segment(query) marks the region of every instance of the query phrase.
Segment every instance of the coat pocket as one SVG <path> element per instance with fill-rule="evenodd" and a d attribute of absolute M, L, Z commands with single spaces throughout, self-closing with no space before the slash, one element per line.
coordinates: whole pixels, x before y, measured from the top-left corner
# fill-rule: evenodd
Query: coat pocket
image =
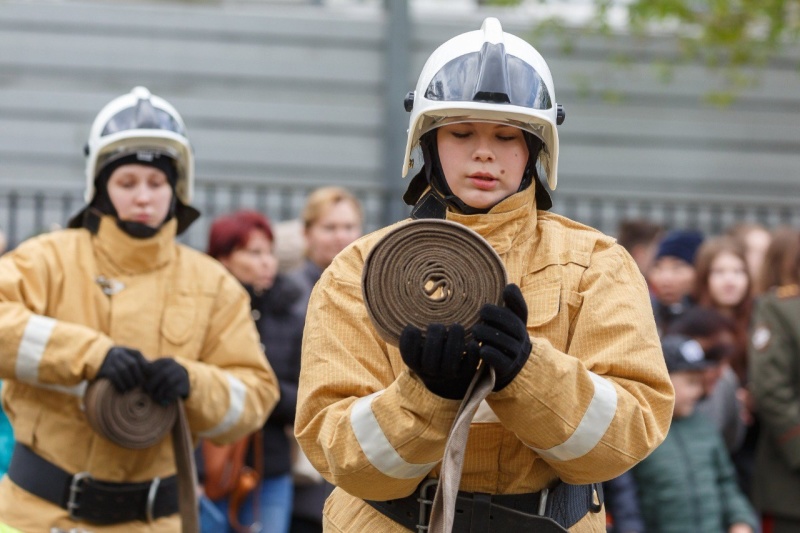
<path fill-rule="evenodd" d="M 199 302 L 189 296 L 179 295 L 173 297 L 165 308 L 161 326 L 161 332 L 164 338 L 170 345 L 177 346 L 183 346 L 194 336 L 198 335 L 203 336 L 204 332 L 196 322 L 197 309 Z"/>
<path fill-rule="evenodd" d="M 528 317 L 527 326 L 529 333 L 532 337 L 544 337 L 555 347 L 563 351 L 568 344 L 569 328 L 570 321 L 567 306 L 562 289 L 562 280 L 558 277 L 547 277 L 539 274 L 525 277 L 522 281 L 521 290 L 528 307 Z"/>
<path fill-rule="evenodd" d="M 528 328 L 535 327 L 540 327 L 552 321 L 558 314 L 561 308 L 561 283 L 559 279 L 549 280 L 543 283 L 538 283 L 532 279 L 527 281 L 523 279 L 521 290 L 526 302 L 528 306 Z"/>

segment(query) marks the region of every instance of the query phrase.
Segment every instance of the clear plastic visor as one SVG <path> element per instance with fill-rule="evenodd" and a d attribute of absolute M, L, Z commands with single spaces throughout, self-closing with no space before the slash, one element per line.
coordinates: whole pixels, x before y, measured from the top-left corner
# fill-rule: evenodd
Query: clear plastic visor
<path fill-rule="evenodd" d="M 512 126 L 531 133 L 539 138 L 547 145 L 552 142 L 552 129 L 549 123 L 543 120 L 539 122 L 530 117 L 531 120 L 518 120 L 510 117 L 496 118 L 496 112 L 488 112 L 484 110 L 459 110 L 458 114 L 449 115 L 447 110 L 442 110 L 443 115 L 437 115 L 432 113 L 422 117 L 418 125 L 419 133 L 415 136 L 417 141 L 424 134 L 435 129 L 446 125 L 469 122 L 485 122 L 495 124 Z"/>
<path fill-rule="evenodd" d="M 179 121 L 169 113 L 162 109 L 156 108 L 149 102 L 143 100 L 138 102 L 136 106 L 124 109 L 111 117 L 106 124 L 100 135 L 105 136 L 124 131 L 138 129 L 153 129 L 170 131 L 180 135 L 185 136 L 185 130 Z"/>
<path fill-rule="evenodd" d="M 490 70 L 487 65 L 481 65 L 482 52 L 473 52 L 456 58 L 448 62 L 433 76 L 425 93 L 425 98 L 434 101 L 487 101 L 481 99 L 481 73 Z M 513 55 L 504 54 L 507 71 L 507 83 L 500 83 L 504 88 L 508 104 L 526 108 L 545 110 L 552 107 L 551 97 L 544 81 L 536 70 L 528 63 Z M 492 103 L 501 103 L 493 98 Z"/>

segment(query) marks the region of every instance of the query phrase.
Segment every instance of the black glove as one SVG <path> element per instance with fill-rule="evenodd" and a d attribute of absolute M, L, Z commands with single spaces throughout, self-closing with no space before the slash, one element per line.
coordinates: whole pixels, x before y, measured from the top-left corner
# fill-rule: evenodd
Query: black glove
<path fill-rule="evenodd" d="M 426 335 L 423 339 L 421 330 L 411 325 L 406 326 L 402 332 L 399 341 L 400 353 L 406 365 L 420 377 L 426 387 L 436 395 L 450 399 L 463 399 L 476 370 L 479 360 L 477 350 L 471 350 L 468 354 L 465 348 L 465 331 L 461 325 L 455 324 L 447 328 L 441 324 L 433 324 L 428 326 Z"/>
<path fill-rule="evenodd" d="M 123 393 L 140 385 L 145 382 L 145 369 L 148 363 L 140 351 L 131 348 L 120 346 L 114 346 L 108 351 L 104 360 L 97 374 L 96 379 L 107 378 L 118 392 Z"/>
<path fill-rule="evenodd" d="M 147 366 L 144 388 L 154 401 L 162 405 L 167 405 L 176 401 L 179 397 L 184 399 L 188 397 L 190 386 L 188 371 L 173 358 L 161 358 L 153 361 Z"/>
<path fill-rule="evenodd" d="M 473 340 L 468 348 L 473 351 L 480 342 L 479 357 L 494 369 L 496 378 L 494 391 L 502 390 L 516 377 L 528 359 L 532 348 L 526 325 L 528 314 L 527 306 L 519 287 L 513 283 L 504 288 L 502 295 L 505 306 L 501 307 L 493 304 L 485 304 L 480 311 L 480 321 L 472 328 Z"/>

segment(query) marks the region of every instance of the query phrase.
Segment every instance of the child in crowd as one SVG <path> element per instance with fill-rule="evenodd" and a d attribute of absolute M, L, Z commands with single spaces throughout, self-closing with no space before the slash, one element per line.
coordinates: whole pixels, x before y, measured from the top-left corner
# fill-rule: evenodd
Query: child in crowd
<path fill-rule="evenodd" d="M 672 321 L 676 319 L 693 305 L 690 296 L 694 288 L 695 278 L 694 258 L 697 250 L 703 240 L 703 235 L 699 232 L 691 230 L 673 230 L 666 234 L 659 244 L 652 267 L 648 275 L 648 280 L 653 293 L 651 300 L 658 330 L 661 335 L 667 330 Z"/>
<path fill-rule="evenodd" d="M 753 533 L 758 531 L 757 518 L 751 506 L 737 485 L 736 474 L 724 444 L 716 428 L 694 410 L 703 393 L 704 375 L 708 368 L 717 363 L 709 359 L 698 341 L 679 335 L 666 335 L 662 341 L 662 348 L 675 393 L 675 404 L 671 428 L 663 444 L 633 469 L 639 492 L 641 512 L 648 532 L 703 533 Z"/>

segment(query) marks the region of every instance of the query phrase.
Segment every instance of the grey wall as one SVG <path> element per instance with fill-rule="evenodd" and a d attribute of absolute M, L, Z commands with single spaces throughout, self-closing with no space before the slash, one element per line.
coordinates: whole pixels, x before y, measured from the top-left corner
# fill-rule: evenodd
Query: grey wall
<path fill-rule="evenodd" d="M 15 241 L 63 221 L 78 208 L 84 183 L 82 150 L 93 116 L 106 102 L 140 84 L 172 102 L 183 114 L 197 154 L 197 205 L 206 214 L 186 238 L 190 244 L 203 247 L 208 220 L 217 213 L 242 205 L 262 209 L 278 220 L 296 216 L 309 189 L 332 182 L 352 188 L 366 203 L 369 230 L 381 225 L 387 199 L 382 168 L 385 73 L 384 57 L 386 20 L 376 10 L 277 5 L 229 5 L 0 2 L 0 223 Z M 693 225 L 714 232 L 735 221 L 756 218 L 767 223 L 800 222 L 798 183 L 800 164 L 800 52 L 793 50 L 761 71 L 759 84 L 740 90 L 738 101 L 724 109 L 706 103 L 719 78 L 700 65 L 676 65 L 670 83 L 661 82 L 652 61 L 657 51 L 672 50 L 664 41 L 573 39 L 575 50 L 567 54 L 553 37 L 534 42 L 549 62 L 556 82 L 557 100 L 567 107 L 567 120 L 562 127 L 559 179 L 555 210 L 614 233 L 618 217 L 646 215 L 670 225 Z M 508 30 L 525 35 L 529 24 L 502 10 L 484 10 L 448 20 L 414 18 L 408 91 L 427 56 L 445 39 L 478 27 L 485 14 L 497 14 Z M 399 181 L 403 146 L 397 146 L 396 177 Z M 620 54 L 627 56 L 626 67 L 614 66 Z"/>

